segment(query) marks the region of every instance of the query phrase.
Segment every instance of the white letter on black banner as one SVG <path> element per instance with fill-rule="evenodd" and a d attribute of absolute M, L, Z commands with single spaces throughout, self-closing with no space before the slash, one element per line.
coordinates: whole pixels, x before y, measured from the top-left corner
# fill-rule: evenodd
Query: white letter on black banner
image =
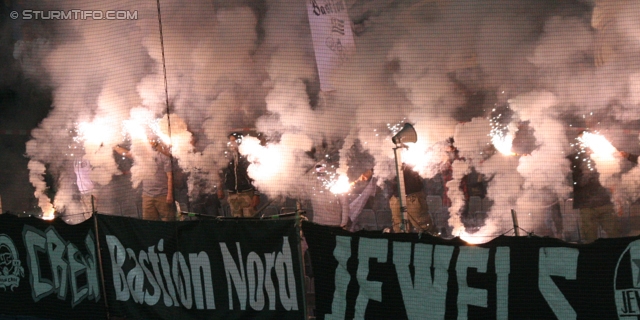
<path fill-rule="evenodd" d="M 296 280 L 294 276 L 292 255 L 288 237 L 283 237 L 283 244 L 282 251 L 277 256 L 275 262 L 275 268 L 278 281 L 280 300 L 285 310 L 298 310 L 298 306 L 296 288 Z M 287 292 L 287 287 L 288 289 L 288 295 Z"/>
<path fill-rule="evenodd" d="M 328 320 L 333 320 L 344 319 L 346 311 L 346 297 L 348 285 L 351 279 L 350 275 L 347 269 L 347 262 L 351 255 L 351 237 L 336 236 L 336 246 L 334 249 L 333 254 L 338 262 L 335 272 L 335 288 L 331 310 L 332 310 L 332 314 L 328 314 L 324 317 Z"/>
<path fill-rule="evenodd" d="M 573 248 L 558 247 L 548 248 L 542 247 L 539 251 L 539 276 L 538 283 L 539 289 L 558 319 L 576 319 L 577 315 L 575 311 L 558 288 L 550 276 L 560 276 L 570 280 L 576 280 L 577 266 L 579 251 Z"/>
<path fill-rule="evenodd" d="M 380 302 L 382 299 L 382 293 L 381 291 L 382 283 L 375 281 L 368 281 L 367 279 L 369 272 L 369 260 L 372 258 L 377 259 L 379 263 L 384 263 L 387 261 L 388 243 L 388 239 L 379 239 L 359 238 L 358 259 L 357 279 L 360 288 L 355 307 L 355 319 L 364 319 L 365 312 L 369 300 L 372 300 Z"/>
<path fill-rule="evenodd" d="M 57 292 L 57 297 L 62 300 L 66 300 L 67 284 L 68 286 L 67 279 L 69 268 L 67 263 L 64 259 L 64 255 L 66 251 L 66 243 L 54 228 L 48 228 L 46 232 L 47 246 L 47 252 L 51 265 L 52 275 L 53 273 L 54 287 Z"/>
<path fill-rule="evenodd" d="M 67 243 L 67 255 L 69 263 L 72 300 L 72 307 L 73 307 L 80 303 L 88 294 L 88 286 L 78 287 L 78 283 L 77 278 L 81 273 L 86 273 L 86 267 L 82 260 L 84 260 L 82 256 L 75 245 L 71 243 Z"/>
<path fill-rule="evenodd" d="M 275 287 L 272 280 L 271 274 L 271 270 L 275 268 L 275 264 L 276 252 L 271 253 L 265 253 L 265 273 L 266 275 L 264 281 L 264 285 L 267 295 L 269 302 L 269 310 L 276 310 L 276 302 L 277 296 Z"/>
<path fill-rule="evenodd" d="M 35 303 L 37 302 L 54 291 L 53 283 L 50 279 L 43 278 L 40 269 L 38 256 L 38 252 L 45 252 L 46 244 L 46 238 L 36 229 L 30 230 L 31 226 L 25 225 L 25 229 L 23 232 L 23 237 L 27 252 L 27 262 L 29 269 L 31 288 L 32 286 L 32 297 Z"/>
<path fill-rule="evenodd" d="M 176 283 L 177 287 L 177 291 L 181 302 L 184 307 L 191 310 L 193 304 L 192 291 L 191 276 L 189 268 L 183 255 L 181 252 L 178 251 L 174 253 L 172 260 L 172 275 L 174 283 Z M 182 277 L 179 276 L 182 274 Z"/>
<path fill-rule="evenodd" d="M 89 253 L 89 254 L 85 259 L 86 273 L 87 277 L 88 297 L 89 299 L 93 299 L 97 302 L 100 296 L 100 287 L 98 279 L 98 273 L 97 258 L 95 250 L 96 250 L 94 240 L 93 242 L 94 237 L 92 232 L 89 232 L 85 238 L 85 245 Z"/>
<path fill-rule="evenodd" d="M 241 252 L 240 243 L 236 242 L 238 257 L 238 265 L 236 265 L 234 260 L 225 243 L 219 243 L 223 258 L 225 269 L 225 273 L 227 281 L 229 304 L 229 310 L 233 310 L 233 296 L 232 283 L 236 290 L 240 304 L 240 309 L 245 311 L 247 299 L 247 289 L 245 271 Z"/>
<path fill-rule="evenodd" d="M 468 305 L 472 305 L 482 307 L 487 307 L 488 303 L 487 299 L 488 295 L 487 290 L 469 287 L 467 281 L 468 268 L 476 268 L 478 272 L 485 274 L 489 255 L 489 249 L 487 248 L 462 246 L 460 249 L 456 267 L 458 284 L 459 284 L 458 302 L 458 319 L 462 320 L 468 318 Z"/>
<path fill-rule="evenodd" d="M 192 253 L 189 254 L 189 260 L 191 267 L 191 272 L 193 280 L 194 292 L 194 301 L 195 299 L 197 309 L 204 309 L 203 296 L 203 290 L 207 309 L 215 309 L 214 293 L 213 288 L 212 281 L 211 268 L 209 258 L 206 252 L 202 251 L 198 254 Z"/>
<path fill-rule="evenodd" d="M 144 293 L 143 289 L 145 281 L 144 273 L 139 263 L 136 258 L 135 253 L 132 249 L 128 248 L 127 247 L 126 252 L 130 259 L 134 261 L 135 265 L 127 274 L 127 284 L 134 302 L 141 304 L 145 301 Z"/>
<path fill-rule="evenodd" d="M 246 269 L 247 267 L 247 279 L 249 287 L 249 303 L 252 309 L 259 311 L 263 310 L 265 305 L 264 294 L 264 286 L 265 270 L 261 258 L 254 252 L 250 252 L 247 258 Z"/>
<path fill-rule="evenodd" d="M 159 300 L 161 295 L 161 291 L 160 286 L 157 282 L 152 272 L 146 265 L 150 263 L 149 260 L 148 255 L 145 251 L 141 250 L 139 254 L 138 261 L 145 275 L 147 280 L 151 284 L 153 294 L 147 289 L 144 294 L 144 303 L 150 306 L 154 306 Z"/>
<path fill-rule="evenodd" d="M 508 300 L 510 265 L 510 247 L 499 247 L 496 249 L 495 266 L 497 277 L 496 289 L 497 293 L 497 307 L 496 305 L 497 312 L 496 319 L 500 320 L 504 320 L 508 319 Z"/>
<path fill-rule="evenodd" d="M 124 248 L 120 241 L 114 236 L 110 235 L 106 235 L 106 239 L 112 264 L 112 272 L 114 288 L 116 295 L 116 299 L 120 301 L 125 301 L 129 300 L 130 296 L 129 290 L 126 286 L 127 282 L 125 274 L 121 267 L 123 266 L 126 257 Z"/>
<path fill-rule="evenodd" d="M 413 256 L 414 260 L 413 262 L 415 273 L 414 280 L 412 280 L 410 271 L 411 247 L 412 244 L 408 242 L 393 242 L 393 260 L 396 270 L 408 318 L 411 319 L 444 319 L 446 307 L 446 298 L 448 277 L 448 268 L 454 248 L 453 246 L 435 246 L 435 252 L 433 280 L 431 276 L 432 255 L 433 245 L 416 243 Z"/>

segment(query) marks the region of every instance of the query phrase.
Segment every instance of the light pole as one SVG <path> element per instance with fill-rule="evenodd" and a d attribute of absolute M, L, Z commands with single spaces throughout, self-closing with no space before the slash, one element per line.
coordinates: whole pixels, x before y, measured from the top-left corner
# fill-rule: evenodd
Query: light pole
<path fill-rule="evenodd" d="M 411 124 L 405 122 L 403 129 L 399 131 L 396 135 L 392 137 L 392 141 L 395 145 L 394 150 L 396 168 L 400 208 L 402 219 L 400 228 L 403 233 L 408 232 L 407 227 L 407 214 L 405 186 L 401 153 L 402 149 L 408 147 L 403 143 L 415 143 L 417 140 L 417 135 L 415 130 Z"/>

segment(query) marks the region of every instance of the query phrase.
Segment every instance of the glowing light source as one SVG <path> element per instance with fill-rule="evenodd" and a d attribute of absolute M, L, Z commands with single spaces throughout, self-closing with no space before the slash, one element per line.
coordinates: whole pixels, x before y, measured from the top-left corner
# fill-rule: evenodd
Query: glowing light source
<path fill-rule="evenodd" d="M 239 147 L 240 154 L 246 154 L 248 159 L 252 164 L 249 168 L 249 175 L 256 180 L 269 181 L 276 178 L 286 170 L 285 166 L 283 164 L 283 151 L 281 146 L 268 144 L 266 146 L 262 146 L 257 138 L 252 137 L 248 137 L 243 140 Z"/>
<path fill-rule="evenodd" d="M 502 154 L 505 155 L 515 155 L 515 153 L 511 151 L 512 147 L 512 139 L 508 136 L 506 136 L 492 135 L 491 139 L 492 143 L 496 149 L 497 150 Z"/>
<path fill-rule="evenodd" d="M 407 148 L 402 150 L 402 162 L 412 167 L 414 171 L 419 172 L 426 170 L 429 165 L 433 163 L 436 156 L 433 152 L 430 152 L 429 145 L 424 144 L 409 143 L 411 144 L 407 144 Z"/>
<path fill-rule="evenodd" d="M 494 146 L 501 154 L 506 155 L 515 155 L 515 153 L 511 151 L 512 147 L 513 140 L 513 136 L 510 132 L 508 126 L 501 123 L 502 114 L 499 114 L 490 118 L 489 118 L 491 129 L 489 135 L 491 138 L 491 142 Z M 492 110 L 495 112 L 495 109 Z"/>
<path fill-rule="evenodd" d="M 152 119 L 140 120 L 138 119 L 134 120 L 132 119 L 123 121 L 123 126 L 124 132 L 128 133 L 132 139 L 136 139 L 145 140 L 149 138 L 147 135 L 147 128 L 149 128 L 153 134 L 157 136 L 161 142 L 168 146 L 172 145 L 170 137 L 161 130 L 159 123 L 160 119 Z"/>
<path fill-rule="evenodd" d="M 84 141 L 90 143 L 98 144 L 102 143 L 105 139 L 111 132 L 110 128 L 102 121 L 97 120 L 92 123 L 82 122 L 77 125 L 77 137 L 73 140 L 80 141 Z"/>
<path fill-rule="evenodd" d="M 165 129 L 164 131 L 161 125 L 162 119 L 152 119 L 154 120 L 149 120 L 147 123 L 149 127 L 155 135 L 159 137 L 159 138 L 165 145 L 170 146 L 171 146 L 171 139 L 168 134 L 165 134 L 165 131 L 168 131 L 168 128 L 163 128 Z"/>
<path fill-rule="evenodd" d="M 48 207 L 50 208 L 43 209 L 43 213 L 42 218 L 44 220 L 53 220 L 55 217 L 54 211 L 55 213 L 55 211 L 53 207 Z"/>
<path fill-rule="evenodd" d="M 577 138 L 583 148 L 587 148 L 591 149 L 593 158 L 594 156 L 602 160 L 614 160 L 614 155 L 617 151 L 615 147 L 603 136 L 599 134 L 595 133 L 584 132 L 581 136 Z"/>
<path fill-rule="evenodd" d="M 342 194 L 347 192 L 350 190 L 351 186 L 346 176 L 339 176 L 339 178 L 338 179 L 333 181 L 333 182 L 329 187 L 330 192 L 334 193 L 335 194 Z"/>
<path fill-rule="evenodd" d="M 460 235 L 459 236 L 462 240 L 470 244 L 480 244 L 488 242 L 494 238 L 494 237 L 489 234 L 484 233 L 481 231 L 476 232 L 472 234 L 465 231 L 462 231 Z"/>
<path fill-rule="evenodd" d="M 123 134 L 126 134 L 125 133 L 129 135 L 131 139 L 136 139 L 145 140 L 148 138 L 147 137 L 143 123 L 141 121 L 130 119 L 132 120 L 127 120 L 123 121 Z"/>
<path fill-rule="evenodd" d="M 325 163 L 317 165 L 315 169 L 318 178 L 321 182 L 323 188 L 335 194 L 340 194 L 348 192 L 353 183 L 350 184 L 347 177 L 343 175 L 338 174 L 334 165 L 329 166 Z"/>

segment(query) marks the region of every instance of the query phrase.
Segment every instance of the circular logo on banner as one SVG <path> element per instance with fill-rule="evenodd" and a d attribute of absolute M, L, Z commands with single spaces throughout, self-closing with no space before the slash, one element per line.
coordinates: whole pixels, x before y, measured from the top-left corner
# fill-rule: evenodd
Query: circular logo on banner
<path fill-rule="evenodd" d="M 13 289 L 19 286 L 20 277 L 24 277 L 24 269 L 21 265 L 21 261 L 19 260 L 18 253 L 11 238 L 5 234 L 0 234 L 0 288 L 5 289 L 10 288 L 13 292 Z"/>
<path fill-rule="evenodd" d="M 620 257 L 616 266 L 614 281 L 615 300 L 619 319 L 629 319 L 629 317 L 640 317 L 640 239 L 630 243 Z"/>

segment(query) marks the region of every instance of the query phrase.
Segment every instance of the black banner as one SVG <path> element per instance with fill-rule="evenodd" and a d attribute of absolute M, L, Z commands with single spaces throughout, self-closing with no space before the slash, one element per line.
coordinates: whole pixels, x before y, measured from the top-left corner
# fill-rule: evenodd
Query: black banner
<path fill-rule="evenodd" d="M 640 238 L 601 239 L 591 244 L 581 245 L 571 244 L 552 238 L 502 236 L 482 245 L 470 245 L 460 239 L 446 240 L 426 235 L 410 234 L 385 234 L 378 232 L 349 233 L 338 228 L 326 227 L 304 222 L 303 231 L 309 247 L 315 279 L 316 301 L 316 314 L 318 319 L 570 319 L 640 319 Z"/>
<path fill-rule="evenodd" d="M 216 319 L 304 319 L 305 309 L 300 253 L 299 232 L 295 225 L 295 220 L 218 220 L 168 223 L 98 215 L 99 233 L 109 308 L 112 315 L 122 317 L 140 319 L 182 319 L 187 318 Z"/>
<path fill-rule="evenodd" d="M 94 222 L 92 218 L 80 224 L 71 226 L 59 219 L 48 221 L 32 218 L 21 218 L 8 214 L 1 214 L 0 219 L 0 315 L 18 316 L 29 316 L 50 319 L 106 319 L 107 314 L 101 290 L 100 273 L 95 238 L 93 231 Z"/>

